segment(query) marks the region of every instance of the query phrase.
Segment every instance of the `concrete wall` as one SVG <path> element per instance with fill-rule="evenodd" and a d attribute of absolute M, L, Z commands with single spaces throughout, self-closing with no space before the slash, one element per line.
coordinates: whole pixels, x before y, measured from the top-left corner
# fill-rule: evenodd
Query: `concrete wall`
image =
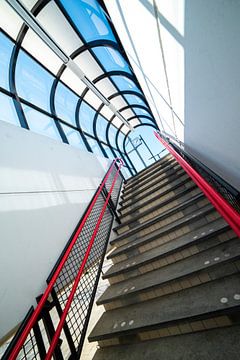
<path fill-rule="evenodd" d="M 240 132 L 240 73 L 239 69 L 240 59 L 240 45 L 239 41 L 240 25 L 239 19 L 240 15 L 240 1 L 220 0 L 216 1 L 202 0 L 186 0 L 185 5 L 185 137 L 186 148 L 193 154 L 234 186 L 240 190 L 240 142 L 239 138 Z"/>
<path fill-rule="evenodd" d="M 41 293 L 45 287 L 45 281 L 57 259 L 84 211 L 110 164 L 108 160 L 58 142 L 48 138 L 0 121 L 0 142 L 1 146 L 0 157 L 0 231 L 1 235 L 0 270 L 0 339 L 22 319 L 31 305 L 35 303 L 35 297 Z"/>

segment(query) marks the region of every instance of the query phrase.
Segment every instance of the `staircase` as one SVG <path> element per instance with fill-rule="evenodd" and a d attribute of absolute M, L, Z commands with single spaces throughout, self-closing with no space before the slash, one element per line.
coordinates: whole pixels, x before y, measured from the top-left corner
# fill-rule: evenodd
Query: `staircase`
<path fill-rule="evenodd" d="M 114 264 L 102 277 L 109 280 L 110 285 L 102 296 L 97 300 L 98 305 L 104 305 L 106 311 L 102 316 L 89 336 L 89 342 L 97 341 L 100 347 L 93 360 L 124 360 L 161 359 L 166 360 L 219 359 L 236 360 L 240 358 L 240 280 L 239 276 L 240 264 L 240 240 L 200 190 L 170 154 L 129 180 L 125 185 L 122 195 L 120 214 L 121 224 L 115 228 L 117 236 L 111 243 L 113 250 L 108 257 Z"/>

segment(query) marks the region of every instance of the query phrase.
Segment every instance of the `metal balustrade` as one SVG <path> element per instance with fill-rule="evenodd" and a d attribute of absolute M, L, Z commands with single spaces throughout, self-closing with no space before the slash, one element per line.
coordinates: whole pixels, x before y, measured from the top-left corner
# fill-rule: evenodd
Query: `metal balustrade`
<path fill-rule="evenodd" d="M 37 298 L 38 305 L 34 310 L 32 306 L 2 358 L 3 360 L 58 359 L 76 359 L 80 358 L 82 348 L 92 307 L 101 270 L 104 257 L 107 247 L 111 229 L 123 179 L 120 172 L 123 162 L 119 159 L 115 159 L 111 165 L 88 207 L 47 280 L 47 287 L 44 293 Z"/>

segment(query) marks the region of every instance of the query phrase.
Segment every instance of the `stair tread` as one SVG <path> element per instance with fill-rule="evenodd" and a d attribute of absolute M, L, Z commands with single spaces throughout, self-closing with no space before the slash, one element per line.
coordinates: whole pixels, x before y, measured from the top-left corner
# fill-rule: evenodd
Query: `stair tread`
<path fill-rule="evenodd" d="M 125 334 L 129 332 L 134 333 L 145 330 L 168 323 L 180 320 L 184 320 L 202 315 L 207 315 L 232 309 L 239 306 L 240 302 L 234 299 L 234 294 L 239 293 L 240 285 L 240 279 L 239 274 L 233 275 L 194 287 L 183 290 L 178 293 L 174 293 L 163 297 L 150 300 L 144 302 L 105 312 L 100 319 L 89 336 L 89 340 L 93 341 Z M 222 303 L 221 299 L 227 297 L 228 299 L 227 303 Z M 124 321 L 124 326 L 121 325 Z"/>
<path fill-rule="evenodd" d="M 124 190 L 122 194 L 122 198 L 126 201 L 130 199 L 131 197 L 135 196 L 140 192 L 146 190 L 149 186 L 153 186 L 155 183 L 163 180 L 167 178 L 177 171 L 181 169 L 180 165 L 178 163 L 174 163 L 169 165 L 168 166 L 157 173 L 152 174 L 150 177 L 145 179 L 140 182 L 136 182 L 133 186 L 127 189 L 124 186 Z M 161 177 L 160 178 L 161 175 L 165 175 Z"/>
<path fill-rule="evenodd" d="M 130 207 L 132 208 L 128 210 L 128 211 L 121 215 L 120 218 L 124 218 L 124 217 L 129 215 L 129 214 L 133 213 L 139 209 L 144 207 L 159 198 L 160 198 L 168 193 L 177 189 L 187 183 L 192 181 L 187 175 L 183 173 L 180 177 L 175 180 L 175 184 L 170 188 L 165 190 L 165 191 L 160 194 L 156 194 L 155 196 L 148 200 L 147 200 L 144 202 L 135 206 L 131 205 L 127 205 L 125 208 Z M 122 212 L 123 208 L 122 206 L 119 210 L 120 214 Z M 172 195 L 174 196 L 178 195 L 176 194 Z M 184 177 L 183 178 L 183 179 L 180 178 Z M 159 189 L 155 190 L 158 191 L 158 190 Z"/>
<path fill-rule="evenodd" d="M 216 266 L 240 257 L 240 242 L 238 238 L 233 239 L 209 249 L 203 251 L 197 254 L 160 268 L 121 282 L 112 285 L 108 287 L 102 296 L 98 299 L 97 303 L 102 304 L 115 299 L 128 295 L 132 295 L 142 291 L 188 275 L 199 271 L 206 270 L 212 266 Z M 205 264 L 206 260 L 211 262 Z"/>
<path fill-rule="evenodd" d="M 143 174 L 135 179 L 134 181 L 128 184 L 127 183 L 125 188 L 127 192 L 128 191 L 137 184 L 137 185 L 142 183 L 146 184 L 145 183 L 147 179 L 152 179 L 156 173 L 159 174 L 163 174 L 165 171 L 165 169 L 169 170 L 168 169 L 177 164 L 178 164 L 174 158 L 172 159 L 170 159 L 163 164 L 160 164 L 151 170 L 150 170 L 145 174 Z"/>
<path fill-rule="evenodd" d="M 178 251 L 184 247 L 192 245 L 202 239 L 206 237 L 213 236 L 218 233 L 224 229 L 228 229 L 229 225 L 221 218 L 211 223 L 201 227 L 198 229 L 182 236 L 167 242 L 157 247 L 135 256 L 131 257 L 131 260 L 128 259 L 115 264 L 107 271 L 105 275 L 110 274 L 114 272 L 116 274 L 124 271 L 124 269 L 129 262 L 131 262 L 131 264 L 128 270 L 141 264 L 153 261 L 155 259 L 168 255 L 173 252 Z M 134 267 L 132 263 L 135 262 Z"/>
<path fill-rule="evenodd" d="M 127 225 L 137 221 L 140 218 L 154 211 L 167 204 L 169 204 L 174 201 L 178 199 L 179 199 L 185 195 L 186 195 L 197 187 L 194 183 L 190 187 L 186 188 L 185 188 L 181 191 L 175 194 L 170 198 L 164 200 L 156 205 L 152 206 L 152 208 L 146 210 L 140 213 L 136 213 L 136 208 L 135 211 L 135 217 L 134 215 L 131 219 L 124 221 L 120 224 L 114 228 L 115 231 Z M 125 213 L 124 216 L 126 216 Z M 152 202 L 154 201 L 153 199 Z M 182 204 L 177 204 L 180 205 Z"/>
<path fill-rule="evenodd" d="M 208 330 L 203 332 L 184 334 L 177 336 L 145 341 L 137 344 L 126 344 L 97 350 L 93 360 L 145 360 L 149 359 L 154 360 L 209 360 L 239 360 L 240 342 L 239 343 L 240 331 L 240 326 L 236 325 L 237 326 Z"/>
<path fill-rule="evenodd" d="M 156 166 L 165 162 L 169 160 L 168 159 L 172 158 L 172 155 L 169 153 L 167 154 L 163 157 L 160 159 L 156 161 L 152 164 L 150 165 L 146 168 L 140 171 L 135 175 L 130 178 L 126 181 L 126 184 L 130 184 L 135 179 L 139 176 L 143 175 L 145 171 L 146 174 L 152 167 L 153 169 L 155 165 Z"/>
<path fill-rule="evenodd" d="M 173 182 L 173 181 L 177 180 L 181 177 L 186 175 L 186 174 L 183 169 L 179 166 L 179 168 L 174 171 L 169 175 L 163 178 L 162 178 L 159 183 L 159 179 L 158 179 L 147 188 L 143 190 L 139 190 L 138 193 L 134 194 L 133 198 L 132 200 L 130 196 L 128 199 L 122 199 L 119 203 L 121 206 L 121 211 L 131 206 L 153 193 L 164 187 L 168 184 Z M 157 188 L 153 188 L 153 187 L 158 184 Z M 141 195 L 137 198 L 136 200 L 136 195 Z M 129 202 L 130 200 L 130 203 L 126 203 Z"/>
<path fill-rule="evenodd" d="M 170 231 L 173 231 L 175 227 L 176 228 L 180 226 L 182 226 L 189 223 L 193 221 L 193 219 L 196 220 L 212 211 L 216 211 L 215 210 L 211 204 L 208 204 L 192 213 L 192 215 L 186 216 L 182 218 L 177 220 L 174 222 L 164 226 L 159 229 L 152 232 L 151 233 L 141 237 L 141 238 L 136 237 L 134 240 L 129 240 L 129 242 L 114 249 L 108 257 L 109 258 L 116 256 L 128 251 L 132 250 L 132 249 L 142 245 L 143 244 L 153 240 L 162 236 Z M 111 244 L 115 244 L 114 240 Z"/>
<path fill-rule="evenodd" d="M 121 234 L 115 239 L 110 242 L 112 244 L 116 243 L 121 240 L 132 235 L 145 228 L 159 221 L 160 220 L 165 218 L 182 210 L 186 208 L 202 198 L 204 198 L 204 196 L 202 192 L 198 194 L 193 196 L 189 199 L 186 200 L 182 203 L 172 209 L 167 210 L 162 213 L 163 214 L 158 215 L 151 219 L 141 224 L 139 224 L 135 227 Z"/>

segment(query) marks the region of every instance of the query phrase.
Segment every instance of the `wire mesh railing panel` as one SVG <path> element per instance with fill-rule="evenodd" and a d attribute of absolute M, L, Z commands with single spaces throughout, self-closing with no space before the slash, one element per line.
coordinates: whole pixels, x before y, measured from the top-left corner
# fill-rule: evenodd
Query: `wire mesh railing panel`
<path fill-rule="evenodd" d="M 199 161 L 193 157 L 187 154 L 185 151 L 174 144 L 172 144 L 173 148 L 190 164 L 192 168 L 198 172 L 220 195 L 240 214 L 240 194 L 237 190 L 227 183 L 219 176 Z"/>
<path fill-rule="evenodd" d="M 122 181 L 119 175 L 120 168 L 114 167 L 115 159 L 97 190 L 83 217 L 72 236 L 47 281 L 48 285 L 44 293 L 37 298 L 38 305 L 34 311 L 32 306 L 4 355 L 1 360 L 13 360 L 52 359 L 57 360 L 70 359 L 78 359 L 80 355 L 97 286 L 115 212 Z"/>
<path fill-rule="evenodd" d="M 114 206 L 116 207 L 118 200 L 119 193 L 122 183 L 123 180 L 122 180 L 121 176 L 117 176 L 119 177 L 116 180 L 116 182 L 111 194 L 111 200 Z M 113 180 L 115 175 L 116 175 L 117 169 L 115 166 L 114 168 L 110 175 L 105 184 L 105 188 L 107 192 L 108 193 L 109 193 L 111 186 Z"/>

